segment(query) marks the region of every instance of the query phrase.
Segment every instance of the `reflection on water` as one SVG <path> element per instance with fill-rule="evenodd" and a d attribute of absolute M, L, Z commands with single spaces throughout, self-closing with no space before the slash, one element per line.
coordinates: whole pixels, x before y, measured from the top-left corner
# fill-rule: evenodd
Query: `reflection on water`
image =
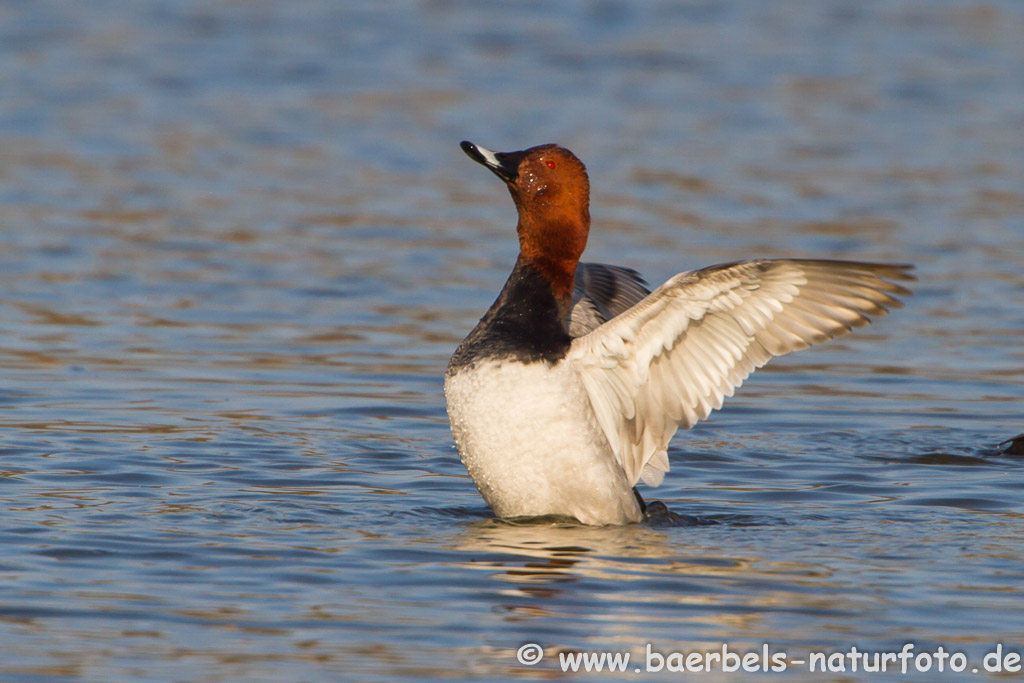
<path fill-rule="evenodd" d="M 914 530 L 917 522 L 892 520 L 872 528 L 847 521 L 827 522 L 829 540 L 810 538 L 800 527 L 779 523 L 750 527 L 702 528 L 681 544 L 678 536 L 645 526 L 605 530 L 566 525 L 523 526 L 491 521 L 472 524 L 458 540 L 457 548 L 473 557 L 463 568 L 485 574 L 495 585 L 492 600 L 509 629 L 519 633 L 524 642 L 543 642 L 552 622 L 560 624 L 550 652 L 589 649 L 594 640 L 641 657 L 646 643 L 659 650 L 713 649 L 726 642 L 736 650 L 756 650 L 765 641 L 806 652 L 832 650 L 845 634 L 854 634 L 859 645 L 880 650 L 891 649 L 899 638 L 871 631 L 871 624 L 892 609 L 876 603 L 879 593 L 902 596 L 934 621 L 931 628 L 956 630 L 959 617 L 942 609 L 933 599 L 944 594 L 962 601 L 968 594 L 991 610 L 1018 590 L 1010 579 L 962 583 L 950 567 L 915 569 L 917 579 L 932 579 L 923 587 L 905 575 L 905 567 L 969 537 L 974 531 L 952 530 L 939 536 Z M 960 650 L 984 654 L 991 632 L 959 636 Z M 994 560 L 982 547 L 958 558 L 983 565 Z M 904 622 L 904 641 L 930 637 L 917 626 Z M 495 665 L 508 660 L 508 652 L 496 653 Z M 1002 627 L 1010 630 L 1021 627 L 1017 620 Z M 821 625 L 818 629 L 807 629 L 808 622 Z"/>
<path fill-rule="evenodd" d="M 1013 437 L 1024 429 L 1024 136 L 1024 13 L 1015 2 L 633 3 L 585 0 L 535 7 L 442 1 L 389 3 L 143 2 L 9 3 L 0 10 L 0 540 L 0 676 L 5 680 L 273 680 L 558 677 L 556 652 L 757 648 L 766 641 L 797 656 L 816 650 L 956 647 L 979 659 L 997 641 L 1022 650 L 1024 467 Z M 499 289 L 514 259 L 514 213 L 506 194 L 465 160 L 456 143 L 466 137 L 503 150 L 557 140 L 578 152 L 591 170 L 594 226 L 587 258 L 635 267 L 656 283 L 685 268 L 756 256 L 813 256 L 914 262 L 919 279 L 907 308 L 848 338 L 777 362 L 754 375 L 725 409 L 674 442 L 666 483 L 643 495 L 666 506 L 646 524 L 609 529 L 494 521 L 454 454 L 443 406 L 441 378 L 447 358 Z M 546 661 L 530 669 L 516 663 L 522 643 L 540 643 Z"/>

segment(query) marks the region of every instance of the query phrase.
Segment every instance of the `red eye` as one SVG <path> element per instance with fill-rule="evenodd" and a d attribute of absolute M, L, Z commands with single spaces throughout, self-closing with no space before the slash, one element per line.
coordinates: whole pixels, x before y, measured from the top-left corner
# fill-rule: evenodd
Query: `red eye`
<path fill-rule="evenodd" d="M 545 162 L 549 169 L 554 169 L 556 165 L 555 161 L 551 160 Z"/>

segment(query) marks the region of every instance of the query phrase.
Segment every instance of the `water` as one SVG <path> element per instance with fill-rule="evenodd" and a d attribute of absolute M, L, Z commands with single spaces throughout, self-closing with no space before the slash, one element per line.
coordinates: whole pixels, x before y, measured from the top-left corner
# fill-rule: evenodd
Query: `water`
<path fill-rule="evenodd" d="M 1024 651 L 1024 461 L 994 446 L 1024 430 L 1024 10 L 1017 2 L 592 2 L 492 4 L 453 2 L 25 2 L 0 6 L 0 639 L 2 680 L 350 680 L 559 677 L 558 652 L 631 652 L 642 667 L 646 644 L 661 653 L 770 647 L 796 661 L 818 650 L 963 651 L 975 668 L 996 644 Z M 674 441 L 666 483 L 643 492 L 679 517 L 621 529 L 495 522 L 452 451 L 440 384 L 447 357 L 499 290 L 514 258 L 513 207 L 501 185 L 458 150 L 463 138 L 502 150 L 560 141 L 587 161 L 594 190 L 590 259 L 637 267 L 656 283 L 683 269 L 754 256 L 818 256 L 914 262 L 919 279 L 906 308 L 849 338 L 777 361 L 753 377 L 725 409 Z M 526 642 L 546 649 L 542 664 L 521 667 L 514 654 Z M 821 679 L 795 664 L 783 678 Z M 959 680 L 932 669 L 928 680 Z M 877 679 L 847 670 L 844 680 Z"/>

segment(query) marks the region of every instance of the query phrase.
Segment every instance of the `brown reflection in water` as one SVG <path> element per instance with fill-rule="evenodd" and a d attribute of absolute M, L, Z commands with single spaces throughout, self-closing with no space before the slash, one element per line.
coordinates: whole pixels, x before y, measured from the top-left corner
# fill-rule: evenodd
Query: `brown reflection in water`
<path fill-rule="evenodd" d="M 548 584 L 554 591 L 568 580 L 587 578 L 622 581 L 626 590 L 629 582 L 667 576 L 684 577 L 689 580 L 718 579 L 746 576 L 760 560 L 756 558 L 727 558 L 683 556 L 673 542 L 673 536 L 658 529 L 643 525 L 615 527 L 588 527 L 567 523 L 520 523 L 490 520 L 467 527 L 457 545 L 459 550 L 507 556 L 511 554 L 519 559 L 481 560 L 458 565 L 467 568 L 494 572 L 493 578 L 515 584 L 523 591 L 539 583 Z M 704 603 L 720 599 L 706 594 L 693 594 L 691 585 L 687 592 L 668 596 L 660 595 L 648 596 L 643 599 Z M 805 575 L 821 573 L 818 569 L 800 565 Z M 609 596 L 613 600 L 623 599 Z"/>
<path fill-rule="evenodd" d="M 641 184 L 666 184 L 682 190 L 698 193 L 708 193 L 716 191 L 715 185 L 710 181 L 702 177 L 661 169 L 654 169 L 636 168 L 631 175 L 631 179 L 635 182 Z"/>

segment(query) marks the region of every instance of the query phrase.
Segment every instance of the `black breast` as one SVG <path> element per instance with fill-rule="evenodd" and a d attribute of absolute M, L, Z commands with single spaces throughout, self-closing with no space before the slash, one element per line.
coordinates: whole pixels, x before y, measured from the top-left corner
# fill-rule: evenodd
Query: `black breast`
<path fill-rule="evenodd" d="M 508 359 L 523 362 L 556 362 L 564 357 L 571 342 L 566 325 L 569 301 L 559 302 L 547 281 L 533 265 L 518 262 L 497 299 L 476 326 L 457 349 L 448 366 L 448 374 L 482 360 Z"/>

